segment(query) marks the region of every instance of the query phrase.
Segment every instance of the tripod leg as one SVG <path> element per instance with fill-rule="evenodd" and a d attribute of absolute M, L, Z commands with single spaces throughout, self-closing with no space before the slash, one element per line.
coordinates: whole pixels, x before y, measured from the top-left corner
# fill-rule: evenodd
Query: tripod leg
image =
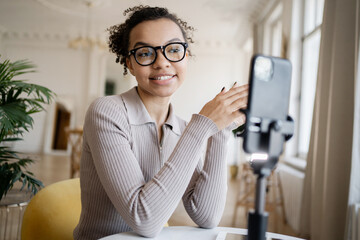
<path fill-rule="evenodd" d="M 248 214 L 248 239 L 251 240 L 266 240 L 265 236 L 267 228 L 268 216 L 264 209 L 265 208 L 266 182 L 267 181 L 265 176 L 263 175 L 259 175 L 257 179 L 256 186 L 255 207 L 255 211 Z"/>

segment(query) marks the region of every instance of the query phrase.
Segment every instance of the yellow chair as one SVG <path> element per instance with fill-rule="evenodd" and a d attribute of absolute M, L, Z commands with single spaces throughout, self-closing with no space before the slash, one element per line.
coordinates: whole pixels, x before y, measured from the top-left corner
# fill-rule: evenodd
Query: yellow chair
<path fill-rule="evenodd" d="M 50 185 L 40 191 L 32 198 L 25 211 L 22 224 L 21 235 L 21 240 L 50 240 L 61 240 L 73 239 L 73 231 L 78 223 L 81 211 L 80 186 L 79 178 L 61 181 Z"/>
<path fill-rule="evenodd" d="M 75 178 L 58 182 L 48 186 L 41 190 L 32 198 L 25 211 L 22 224 L 21 235 L 22 240 L 73 240 L 73 231 L 77 225 L 80 217 L 81 209 L 80 186 L 79 178 Z M 166 222 L 165 227 L 170 226 Z"/>

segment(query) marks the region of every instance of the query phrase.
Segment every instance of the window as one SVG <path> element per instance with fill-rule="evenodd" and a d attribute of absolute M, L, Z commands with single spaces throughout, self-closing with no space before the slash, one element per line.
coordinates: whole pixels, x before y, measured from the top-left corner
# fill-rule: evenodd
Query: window
<path fill-rule="evenodd" d="M 280 57 L 282 52 L 281 53 L 282 45 L 282 23 L 281 18 L 283 9 L 283 5 L 281 3 L 277 5 L 273 8 L 273 9 L 269 15 L 265 20 L 264 25 L 264 46 L 263 53 L 269 55 Z"/>
<path fill-rule="evenodd" d="M 299 111 L 298 152 L 298 156 L 302 158 L 306 158 L 309 147 L 313 110 L 317 77 L 319 55 L 321 34 L 321 27 L 323 11 L 324 0 L 305 0 L 304 3 L 303 25 L 302 48 L 302 60 L 301 83 L 300 104 Z"/>
<path fill-rule="evenodd" d="M 321 32 L 321 28 L 324 4 L 324 0 L 294 0 L 290 3 L 285 0 L 278 0 L 276 1 L 271 1 L 259 18 L 256 23 L 255 48 L 257 52 L 273 56 L 288 57 L 292 60 L 293 66 L 293 96 L 290 101 L 291 109 L 291 116 L 295 118 L 297 128 L 296 133 L 292 140 L 287 144 L 286 154 L 289 159 L 293 157 L 306 159 L 309 147 L 312 120 L 317 78 Z"/>

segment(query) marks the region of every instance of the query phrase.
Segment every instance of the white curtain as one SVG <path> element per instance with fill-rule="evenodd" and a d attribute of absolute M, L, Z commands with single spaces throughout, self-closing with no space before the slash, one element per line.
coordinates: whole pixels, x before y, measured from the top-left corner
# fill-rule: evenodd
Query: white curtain
<path fill-rule="evenodd" d="M 355 94 L 356 85 L 358 37 L 357 30 L 357 12 L 358 0 L 325 0 L 324 14 L 320 52 L 318 77 L 311 136 L 304 187 L 304 194 L 301 223 L 301 231 L 303 236 L 307 236 L 315 240 L 337 240 L 345 238 L 346 232 L 347 213 L 350 197 L 353 193 L 348 192 L 354 190 L 355 185 L 359 185 L 359 176 L 360 172 L 359 165 L 354 163 L 353 150 L 359 149 L 359 117 L 354 121 L 355 96 L 358 100 L 359 91 Z"/>

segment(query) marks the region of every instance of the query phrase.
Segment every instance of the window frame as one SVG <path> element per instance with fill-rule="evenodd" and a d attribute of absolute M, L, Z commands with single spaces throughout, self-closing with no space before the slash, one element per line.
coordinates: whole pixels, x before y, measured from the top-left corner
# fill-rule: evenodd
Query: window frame
<path fill-rule="evenodd" d="M 304 55 L 304 44 L 306 40 L 312 37 L 315 33 L 320 32 L 320 41 L 321 43 L 321 34 L 322 20 L 318 25 L 317 22 L 318 6 L 319 8 L 318 2 L 321 0 L 313 0 L 313 5 L 315 6 L 314 13 L 314 27 L 310 31 L 306 32 L 305 25 L 306 17 L 307 17 L 305 13 L 306 9 L 306 4 L 311 0 L 304 0 L 300 2 L 302 3 L 301 10 L 301 22 L 300 27 L 301 43 L 300 56 L 299 87 L 298 94 L 299 92 L 299 97 L 296 103 L 297 113 L 298 118 L 299 122 L 297 125 L 296 145 L 295 149 L 295 153 L 291 154 L 297 158 L 301 159 L 306 160 L 308 151 L 306 152 L 300 152 L 300 137 L 301 137 L 300 133 L 302 130 L 300 125 L 300 121 L 302 98 L 304 95 L 303 91 L 301 91 L 303 85 L 304 78 L 303 80 L 304 70 L 304 66 L 303 64 L 305 56 Z M 309 133 L 311 136 L 311 127 L 306 131 L 310 131 Z M 317 68 L 320 66 L 318 61 Z M 319 53 L 320 51 L 320 43 L 319 44 Z M 310 138 L 308 143 L 310 145 Z M 311 120 L 313 116 L 312 113 Z M 315 102 L 315 96 L 314 99 Z M 323 10 L 323 5 L 322 8 Z M 316 79 L 317 81 L 317 76 Z"/>
<path fill-rule="evenodd" d="M 259 24 L 262 26 L 262 32 L 263 40 L 261 46 L 262 50 L 261 52 L 266 55 L 274 55 L 273 48 L 273 44 L 274 36 L 273 34 L 277 24 L 280 23 L 281 25 L 281 30 L 283 26 L 282 20 L 283 6 L 283 5 L 282 1 L 276 1 L 271 7 L 271 8 Z M 280 36 L 281 41 L 280 46 L 279 53 L 275 55 L 279 57 L 281 56 L 282 36 Z M 265 40 L 268 39 L 268 41 Z"/>

